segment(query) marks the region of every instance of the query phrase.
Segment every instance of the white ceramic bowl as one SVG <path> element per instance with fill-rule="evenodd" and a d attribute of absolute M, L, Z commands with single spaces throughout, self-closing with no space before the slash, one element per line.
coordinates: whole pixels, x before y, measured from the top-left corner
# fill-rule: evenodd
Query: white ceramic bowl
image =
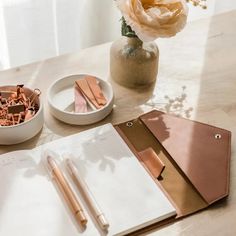
<path fill-rule="evenodd" d="M 103 80 L 96 77 L 103 92 L 107 100 L 107 104 L 100 109 L 83 113 L 76 113 L 73 111 L 74 105 L 74 85 L 76 80 L 82 79 L 86 75 L 70 75 L 72 76 L 65 77 L 56 81 L 52 84 L 48 90 L 48 95 L 47 95 L 50 111 L 54 117 L 66 123 L 76 125 L 86 125 L 90 124 L 95 123 L 103 119 L 112 111 L 113 107 L 114 98 L 113 91 L 111 85 L 107 82 Z"/>
<path fill-rule="evenodd" d="M 12 126 L 0 126 L 0 145 L 10 145 L 20 143 L 25 141 L 33 137 L 42 129 L 44 121 L 43 112 L 43 106 L 41 103 L 39 98 L 37 98 L 36 101 L 39 106 L 39 109 L 35 116 L 31 119 L 25 122 Z M 16 86 L 0 86 L 0 91 L 4 90 L 8 91 L 11 90 L 16 91 Z M 31 89 L 24 87 L 24 90 L 27 97 L 31 95 L 33 92 Z"/>

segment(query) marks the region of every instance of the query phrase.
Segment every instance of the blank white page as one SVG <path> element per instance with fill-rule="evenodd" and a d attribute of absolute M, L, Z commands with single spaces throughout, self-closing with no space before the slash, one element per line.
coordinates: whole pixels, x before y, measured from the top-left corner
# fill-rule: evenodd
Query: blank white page
<path fill-rule="evenodd" d="M 85 131 L 75 135 L 69 136 L 41 146 L 30 151 L 12 152 L 1 156 L 0 161 L 0 184 L 1 188 L 0 197 L 0 235 L 16 235 L 20 234 L 25 236 L 38 235 L 58 236 L 69 235 L 120 235 L 125 234 L 167 218 L 176 214 L 175 209 L 136 158 L 111 124 L 107 124 L 96 128 Z M 71 152 L 74 156 L 74 161 L 80 174 L 86 182 L 109 222 L 110 226 L 107 232 L 102 232 L 94 219 L 90 214 L 86 206 L 80 196 L 83 207 L 88 218 L 88 223 L 86 229 L 81 229 L 74 220 L 73 216 L 63 200 L 63 198 L 57 190 L 51 180 L 47 176 L 46 170 L 41 161 L 41 155 L 47 149 L 52 150 L 60 155 Z M 62 168 L 79 197 L 80 195 L 67 173 L 63 165 Z"/>

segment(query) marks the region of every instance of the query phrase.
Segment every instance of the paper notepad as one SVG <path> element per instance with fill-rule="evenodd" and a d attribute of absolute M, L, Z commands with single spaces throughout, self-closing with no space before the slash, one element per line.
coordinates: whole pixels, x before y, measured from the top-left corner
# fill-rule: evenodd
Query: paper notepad
<path fill-rule="evenodd" d="M 0 235 L 14 236 L 16 235 L 33 236 L 84 235 L 88 236 L 103 235 L 121 235 L 129 233 L 174 215 L 176 214 L 175 210 L 168 200 L 136 158 L 111 124 L 107 124 L 75 135 L 69 136 L 41 146 L 31 150 L 20 151 L 8 153 L 0 156 Z M 58 154 L 73 153 L 74 157 L 74 161 L 80 173 L 83 177 L 104 213 L 110 225 L 107 233 L 101 231 L 96 222 L 90 214 L 84 202 L 82 201 L 88 220 L 87 228 L 83 230 L 79 228 L 70 211 L 48 176 L 47 172 L 41 161 L 41 154 L 48 149 L 52 150 Z M 73 187 L 75 187 L 68 175 L 67 176 Z M 78 190 L 75 188 L 76 193 L 79 194 Z"/>

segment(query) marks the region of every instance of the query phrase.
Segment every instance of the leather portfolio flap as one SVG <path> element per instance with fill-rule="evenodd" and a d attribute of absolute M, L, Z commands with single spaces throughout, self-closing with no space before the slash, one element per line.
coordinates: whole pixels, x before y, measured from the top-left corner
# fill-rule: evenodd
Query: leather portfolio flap
<path fill-rule="evenodd" d="M 157 186 L 161 188 L 163 192 L 168 198 L 175 208 L 177 213 L 177 218 L 188 215 L 207 207 L 209 205 L 202 197 L 180 168 L 178 166 L 162 145 L 151 132 L 143 123 L 139 118 L 134 120 L 120 124 L 115 127 L 118 132 L 136 156 L 139 161 L 150 175 Z M 160 163 L 158 162 L 156 157 L 158 157 L 165 167 L 159 176 L 158 170 L 160 170 Z M 151 150 L 155 152 L 155 155 L 150 155 L 148 150 Z"/>
<path fill-rule="evenodd" d="M 205 124 L 169 115 L 159 111 L 155 110 L 140 116 L 141 120 L 163 146 L 176 163 L 207 203 L 210 204 L 228 195 L 229 187 L 229 166 L 231 151 L 231 132 L 226 130 L 215 127 Z"/>

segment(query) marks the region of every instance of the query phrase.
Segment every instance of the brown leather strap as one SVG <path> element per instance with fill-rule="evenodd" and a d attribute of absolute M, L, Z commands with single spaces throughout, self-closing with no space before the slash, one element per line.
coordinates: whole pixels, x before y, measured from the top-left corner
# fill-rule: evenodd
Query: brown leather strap
<path fill-rule="evenodd" d="M 159 178 L 165 167 L 164 163 L 161 160 L 157 155 L 154 150 L 150 147 L 138 153 L 142 161 L 146 166 L 155 178 Z"/>

